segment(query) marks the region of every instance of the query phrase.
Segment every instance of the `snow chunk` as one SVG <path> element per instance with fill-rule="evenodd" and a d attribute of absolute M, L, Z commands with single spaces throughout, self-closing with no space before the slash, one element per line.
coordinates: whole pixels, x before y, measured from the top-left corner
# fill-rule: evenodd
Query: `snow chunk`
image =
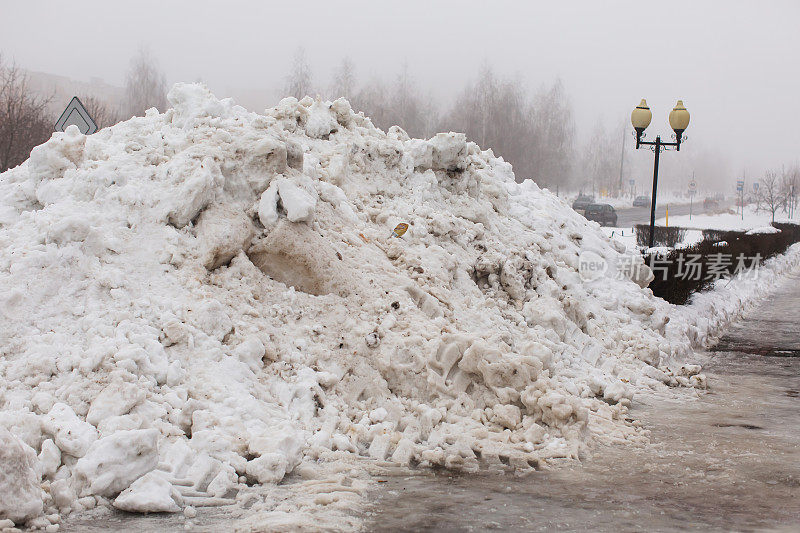
<path fill-rule="evenodd" d="M 137 480 L 114 500 L 113 506 L 123 511 L 144 513 L 155 512 L 177 512 L 181 510 L 173 495 L 176 491 L 168 481 L 155 472 L 149 472 Z"/>
<path fill-rule="evenodd" d="M 259 371 L 263 367 L 263 363 L 262 359 L 266 352 L 266 348 L 259 338 L 254 336 L 249 336 L 233 350 L 233 355 L 248 366 L 254 373 Z"/>
<path fill-rule="evenodd" d="M 48 432 L 54 435 L 55 444 L 65 453 L 78 458 L 83 457 L 89 448 L 98 439 L 98 433 L 94 426 L 79 419 L 71 407 L 63 403 L 56 403 L 43 419 L 43 428 Z"/>
<path fill-rule="evenodd" d="M 266 453 L 257 458 L 247 462 L 246 469 L 246 473 L 250 476 L 256 478 L 260 484 L 276 483 L 284 478 L 288 468 L 288 461 L 284 454 L 276 452 Z"/>
<path fill-rule="evenodd" d="M 19 440 L 4 427 L 0 426 L 0 519 L 10 519 L 16 524 L 22 524 L 28 520 L 42 514 L 43 508 L 37 458 L 34 450 Z"/>
<path fill-rule="evenodd" d="M 232 330 L 233 324 L 223 305 L 217 300 L 211 299 L 202 302 L 197 310 L 193 315 L 193 321 L 198 328 L 209 336 L 216 339 L 221 340 Z"/>
<path fill-rule="evenodd" d="M 42 474 L 47 477 L 53 477 L 61 464 L 61 452 L 52 439 L 46 439 L 42 444 L 40 453 L 38 457 L 42 468 Z"/>
<path fill-rule="evenodd" d="M 197 238 L 201 246 L 200 257 L 206 269 L 213 270 L 227 263 L 242 250 L 248 247 L 254 235 L 254 229 L 251 221 L 240 207 L 227 205 L 211 205 L 200 215 L 197 225 Z"/>
<path fill-rule="evenodd" d="M 280 176 L 277 180 L 277 187 L 281 202 L 287 214 L 287 218 L 292 222 L 311 222 L 314 217 L 317 199 L 308 192 L 293 182 Z"/>
<path fill-rule="evenodd" d="M 230 99 L 218 100 L 203 84 L 189 83 L 176 83 L 166 97 L 174 109 L 172 117 L 172 123 L 181 128 L 193 125 L 196 119 L 204 117 L 227 117 L 233 104 Z"/>
<path fill-rule="evenodd" d="M 82 160 L 87 137 L 81 133 L 77 126 L 68 126 L 64 133 L 54 133 L 49 141 L 32 149 L 28 167 L 30 174 L 36 181 L 52 179 L 62 177 L 67 170 L 75 169 Z"/>
<path fill-rule="evenodd" d="M 216 198 L 218 191 L 222 189 L 224 182 L 224 178 L 217 163 L 210 157 L 206 157 L 180 184 L 175 194 L 167 200 L 168 207 L 167 218 L 169 222 L 178 228 L 183 227 L 196 218 L 200 211 Z"/>
<path fill-rule="evenodd" d="M 113 416 L 118 416 L 126 414 L 144 399 L 144 391 L 135 384 L 124 382 L 113 382 L 105 387 L 92 402 L 86 417 L 87 422 L 97 426 L 104 420 Z"/>
<path fill-rule="evenodd" d="M 337 130 L 339 125 L 336 116 L 329 105 L 318 100 L 311 105 L 308 117 L 305 127 L 306 134 L 310 137 L 315 138 L 327 138 L 329 135 Z"/>
<path fill-rule="evenodd" d="M 82 495 L 91 495 L 112 496 L 129 487 L 132 482 L 156 467 L 158 463 L 158 453 L 157 444 L 159 431 L 155 429 L 120 431 L 96 441 L 75 466 L 75 474 L 84 487 Z"/>
<path fill-rule="evenodd" d="M 265 228 L 269 228 L 277 223 L 279 217 L 278 210 L 278 202 L 279 198 L 278 194 L 277 181 L 273 181 L 271 185 L 264 191 L 258 203 L 257 210 L 259 219 Z"/>
<path fill-rule="evenodd" d="M 458 171 L 466 169 L 467 163 L 467 146 L 466 135 L 462 133 L 451 133 L 439 133 L 432 138 L 429 142 L 432 148 L 432 163 L 430 168 L 454 171 Z"/>

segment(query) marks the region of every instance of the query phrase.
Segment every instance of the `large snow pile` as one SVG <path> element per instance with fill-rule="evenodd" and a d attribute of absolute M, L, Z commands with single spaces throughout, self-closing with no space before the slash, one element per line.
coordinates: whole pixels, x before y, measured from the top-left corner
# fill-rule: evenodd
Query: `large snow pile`
<path fill-rule="evenodd" d="M 554 458 L 577 457 L 590 439 L 640 440 L 640 430 L 623 415 L 636 389 L 703 380 L 665 367 L 689 345 L 664 340 L 670 307 L 643 288 L 651 273 L 636 260 L 635 281 L 617 276 L 624 250 L 556 197 L 530 181 L 515 183 L 511 166 L 453 132 L 425 140 L 411 139 L 398 127 L 382 133 L 341 99 L 333 102 L 288 98 L 262 116 L 215 97 L 200 85 L 177 84 L 169 94 L 172 110 L 131 119 L 86 138 L 73 127 L 34 149 L 27 163 L 0 175 L 0 419 L 3 463 L 12 465 L 0 481 L 0 502 L 19 490 L 12 514 L 0 505 L 0 518 L 24 521 L 39 513 L 39 504 L 28 500 L 32 482 L 41 487 L 44 514 L 84 509 L 106 502 L 130 511 L 176 511 L 187 506 L 229 504 L 247 484 L 274 484 L 301 464 L 365 457 L 402 463 L 474 469 L 485 463 L 523 469 Z M 583 281 L 578 268 L 582 253 L 602 260 L 610 267 L 595 281 Z M 411 225 L 402 239 L 390 236 L 400 221 Z"/>

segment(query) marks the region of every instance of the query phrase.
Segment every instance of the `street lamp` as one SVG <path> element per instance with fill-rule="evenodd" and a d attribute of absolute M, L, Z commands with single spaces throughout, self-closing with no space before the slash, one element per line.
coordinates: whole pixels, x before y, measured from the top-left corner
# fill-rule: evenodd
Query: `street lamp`
<path fill-rule="evenodd" d="M 646 100 L 642 99 L 640 104 L 631 112 L 631 122 L 635 130 L 636 142 L 636 150 L 647 145 L 654 151 L 655 155 L 651 204 L 651 212 L 649 242 L 649 247 L 653 248 L 658 173 L 660 152 L 673 147 L 679 152 L 684 132 L 689 125 L 690 115 L 680 99 L 669 115 L 669 123 L 674 132 L 674 142 L 663 142 L 658 135 L 654 141 L 644 141 L 644 131 L 650 124 L 653 114 L 647 105 Z"/>

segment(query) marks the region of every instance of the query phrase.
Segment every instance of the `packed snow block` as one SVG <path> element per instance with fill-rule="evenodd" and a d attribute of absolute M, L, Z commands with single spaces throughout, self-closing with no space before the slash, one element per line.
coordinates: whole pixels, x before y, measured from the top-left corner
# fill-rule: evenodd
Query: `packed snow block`
<path fill-rule="evenodd" d="M 68 511 L 72 507 L 76 500 L 76 495 L 70 483 L 71 479 L 57 479 L 50 484 L 50 494 L 56 507 L 60 510 Z"/>
<path fill-rule="evenodd" d="M 299 142 L 292 140 L 286 140 L 287 160 L 287 166 L 292 169 L 302 171 L 304 167 L 304 151 L 302 146 Z"/>
<path fill-rule="evenodd" d="M 6 429 L 0 425 L 0 519 L 9 519 L 19 526 L 27 521 L 42 514 L 43 510 L 42 490 L 40 484 L 41 480 L 38 462 L 35 451 L 18 439 Z"/>
<path fill-rule="evenodd" d="M 166 217 L 169 223 L 181 229 L 195 219 L 200 212 L 204 208 L 217 197 L 218 192 L 222 190 L 224 183 L 224 178 L 218 165 L 212 157 L 207 157 L 180 181 L 174 196 L 166 200 L 167 208 Z"/>
<path fill-rule="evenodd" d="M 285 140 L 272 135 L 264 135 L 246 145 L 246 156 L 241 167 L 251 193 L 259 194 L 266 189 L 273 177 L 278 174 L 285 174 L 291 162 L 290 151 L 295 158 L 294 142 L 289 143 Z M 300 157 L 302 161 L 302 150 Z"/>
<path fill-rule="evenodd" d="M 230 262 L 232 258 L 244 249 L 248 248 L 255 232 L 252 222 L 238 205 L 227 205 L 213 204 L 203 211 L 198 219 L 196 227 L 196 237 L 200 245 L 200 258 L 205 268 L 209 270 L 213 270 Z"/>
<path fill-rule="evenodd" d="M 482 381 L 489 387 L 497 390 L 509 388 L 515 391 L 520 391 L 536 379 L 542 368 L 542 363 L 536 357 L 517 354 L 513 352 L 505 352 L 481 339 L 477 339 L 464 352 L 458 365 L 461 370 L 481 377 Z M 500 401 L 505 401 L 501 396 Z"/>
<path fill-rule="evenodd" d="M 214 338 L 220 341 L 233 329 L 233 324 L 224 305 L 216 299 L 208 299 L 201 302 L 195 309 L 190 312 L 190 320 L 195 326 L 210 337 Z"/>
<path fill-rule="evenodd" d="M 426 292 L 422 289 L 415 285 L 408 285 L 406 290 L 414 303 L 430 318 L 437 318 L 445 315 L 438 300 Z"/>
<path fill-rule="evenodd" d="M 204 490 L 213 497 L 219 498 L 224 497 L 238 485 L 238 475 L 233 467 L 227 464 L 222 464 L 220 469 Z"/>
<path fill-rule="evenodd" d="M 182 509 L 175 500 L 181 498 L 174 487 L 157 472 L 152 471 L 137 479 L 114 500 L 113 506 L 123 511 L 143 513 L 158 512 L 178 512 Z"/>
<path fill-rule="evenodd" d="M 159 431 L 155 429 L 142 429 L 140 430 L 120 431 L 96 441 L 74 467 L 74 472 L 83 489 L 81 495 L 113 496 L 130 486 L 132 482 L 158 466 L 158 450 L 157 446 Z"/>
<path fill-rule="evenodd" d="M 327 240 L 322 237 L 307 224 L 294 224 L 282 218 L 265 237 L 256 240 L 246 253 L 253 264 L 272 279 L 300 291 L 315 295 L 334 293 L 343 294 L 347 292 L 347 285 L 341 281 L 351 274 L 343 271 L 342 262 L 336 257 L 336 251 Z"/>
<path fill-rule="evenodd" d="M 253 477 L 261 484 L 276 483 L 283 479 L 288 469 L 288 462 L 286 456 L 281 453 L 274 452 L 272 453 L 266 453 L 252 460 L 247 462 L 246 471 L 247 475 Z"/>
<path fill-rule="evenodd" d="M 277 223 L 279 217 L 278 206 L 279 197 L 278 192 L 277 182 L 273 182 L 262 194 L 257 204 L 257 214 L 262 225 L 266 228 L 270 228 Z"/>
<path fill-rule="evenodd" d="M 119 381 L 110 383 L 98 394 L 92 402 L 86 417 L 87 422 L 97 427 L 104 420 L 116 416 L 125 415 L 134 407 L 144 400 L 145 392 L 137 384 Z"/>
<path fill-rule="evenodd" d="M 330 107 L 336 118 L 338 124 L 346 128 L 350 127 L 353 121 L 353 112 L 349 102 L 345 97 L 340 97 L 331 103 Z"/>
<path fill-rule="evenodd" d="M 305 104 L 294 97 L 285 97 L 273 108 L 267 110 L 267 114 L 275 118 L 279 123 L 283 130 L 292 133 L 302 130 L 307 122 L 309 113 L 308 108 Z"/>
<path fill-rule="evenodd" d="M 41 465 L 43 477 L 53 477 L 61 464 L 61 452 L 52 439 L 46 439 L 42 444 L 40 453 L 38 457 Z"/>
<path fill-rule="evenodd" d="M 42 180 L 49 180 L 62 177 L 67 170 L 74 169 L 82 162 L 86 140 L 86 136 L 81 133 L 77 126 L 68 126 L 64 133 L 58 132 L 54 133 L 49 141 L 32 149 L 28 165 L 30 175 L 37 183 Z"/>
<path fill-rule="evenodd" d="M 266 228 L 271 228 L 279 219 L 278 201 L 286 214 L 286 218 L 292 222 L 311 222 L 314 218 L 318 195 L 308 179 L 291 179 L 278 175 L 271 183 L 269 187 L 262 195 L 258 203 L 257 208 L 259 219 Z"/>
<path fill-rule="evenodd" d="M 527 388 L 522 394 L 520 399 L 527 409 L 528 413 L 534 415 L 537 421 L 541 421 L 544 425 L 557 428 L 570 424 L 577 424 L 585 428 L 588 418 L 588 410 L 582 404 L 578 398 L 544 383 L 540 380 Z"/>
<path fill-rule="evenodd" d="M 266 352 L 265 344 L 256 336 L 249 336 L 234 349 L 232 355 L 244 363 L 255 373 L 260 371 L 264 366 L 263 358 Z"/>
<path fill-rule="evenodd" d="M 428 375 L 427 380 L 432 392 L 449 397 L 455 397 L 466 391 L 478 376 L 469 373 L 459 368 L 459 364 L 465 352 L 471 345 L 474 338 L 468 335 L 448 334 L 443 336 L 436 353 L 428 362 Z"/>
<path fill-rule="evenodd" d="M 437 133 L 429 142 L 432 148 L 431 157 L 431 164 L 430 168 L 434 170 L 445 170 L 453 172 L 459 172 L 465 170 L 467 166 L 468 147 L 465 134 L 449 132 L 451 133 Z"/>
<path fill-rule="evenodd" d="M 332 106 L 319 100 L 315 100 L 309 110 L 308 118 L 305 125 L 305 132 L 309 137 L 319 139 L 328 139 L 331 133 L 336 132 L 339 126 L 336 115 L 332 108 Z"/>
<path fill-rule="evenodd" d="M 54 436 L 55 443 L 62 452 L 77 458 L 83 457 L 90 447 L 98 439 L 98 433 L 94 426 L 80 419 L 70 407 L 63 403 L 56 403 L 42 419 L 43 430 Z"/>
<path fill-rule="evenodd" d="M 282 206 L 286 213 L 287 219 L 292 222 L 309 222 L 313 221 L 317 200 L 316 194 L 311 187 L 303 187 L 299 184 L 284 177 L 278 177 L 276 181 L 278 192 Z"/>
<path fill-rule="evenodd" d="M 192 83 L 176 83 L 168 93 L 167 98 L 172 107 L 171 122 L 176 126 L 182 128 L 189 128 L 195 126 L 198 119 L 209 117 L 227 117 L 232 110 L 233 102 L 229 99 L 217 100 L 204 84 Z"/>

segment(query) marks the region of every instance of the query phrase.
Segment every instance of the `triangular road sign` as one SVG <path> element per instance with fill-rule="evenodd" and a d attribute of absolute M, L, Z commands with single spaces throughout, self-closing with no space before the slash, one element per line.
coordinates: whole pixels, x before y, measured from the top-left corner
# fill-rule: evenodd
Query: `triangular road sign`
<path fill-rule="evenodd" d="M 76 95 L 71 101 L 55 125 L 55 131 L 64 132 L 69 125 L 76 125 L 83 134 L 88 135 L 97 131 L 98 127 Z"/>

